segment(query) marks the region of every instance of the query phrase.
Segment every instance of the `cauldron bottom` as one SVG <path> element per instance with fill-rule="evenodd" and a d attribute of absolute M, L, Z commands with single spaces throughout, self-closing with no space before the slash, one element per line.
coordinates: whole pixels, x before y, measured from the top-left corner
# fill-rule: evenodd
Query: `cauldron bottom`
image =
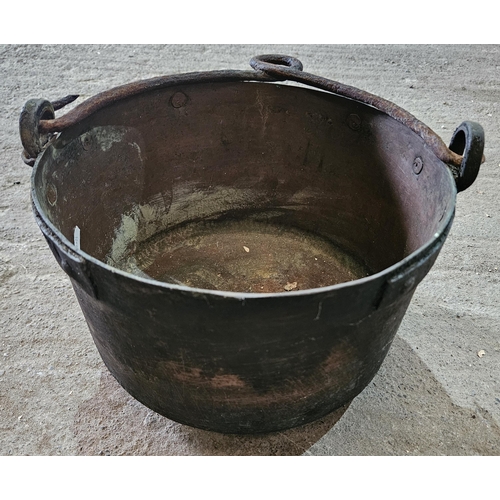
<path fill-rule="evenodd" d="M 322 287 L 357 279 L 370 275 L 370 270 L 357 258 L 349 254 L 327 239 L 304 230 L 277 224 L 252 220 L 233 220 L 193 221 L 176 228 L 158 233 L 144 242 L 136 244 L 133 251 L 120 261 L 113 261 L 114 266 L 137 275 L 165 282 L 185 285 L 191 287 L 234 292 L 271 293 Z"/>

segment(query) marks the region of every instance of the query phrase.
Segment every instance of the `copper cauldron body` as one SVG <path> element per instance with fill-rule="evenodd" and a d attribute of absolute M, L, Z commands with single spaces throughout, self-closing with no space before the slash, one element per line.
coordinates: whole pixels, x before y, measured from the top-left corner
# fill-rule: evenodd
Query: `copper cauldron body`
<path fill-rule="evenodd" d="M 273 432 L 310 422 L 349 402 L 367 386 L 382 364 L 417 285 L 433 265 L 452 225 L 457 191 L 473 183 L 483 154 L 482 129 L 470 121 L 460 125 L 448 149 L 434 133 L 405 111 L 380 98 L 304 72 L 298 60 L 283 56 L 262 56 L 253 60 L 253 71 L 221 71 L 162 77 L 119 87 L 93 97 L 56 120 L 53 102 L 29 100 L 20 118 L 26 163 L 33 163 L 32 195 L 34 215 L 55 257 L 70 278 L 98 351 L 111 373 L 132 396 L 156 412 L 184 424 L 225 433 Z M 275 82 L 286 79 L 309 84 L 309 88 Z"/>

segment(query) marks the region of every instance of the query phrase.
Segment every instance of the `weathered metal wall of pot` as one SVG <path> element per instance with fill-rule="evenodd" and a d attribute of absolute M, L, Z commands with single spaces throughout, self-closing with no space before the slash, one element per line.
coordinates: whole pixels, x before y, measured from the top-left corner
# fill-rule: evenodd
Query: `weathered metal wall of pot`
<path fill-rule="evenodd" d="M 47 149 L 37 169 L 35 185 L 41 207 L 49 219 L 71 243 L 74 238 L 74 230 L 77 225 L 80 230 L 81 249 L 101 260 L 109 250 L 110 241 L 122 218 L 124 211 L 129 211 L 140 202 L 144 180 L 143 158 L 140 153 L 144 147 L 140 132 L 135 128 L 115 125 L 95 126 L 90 129 L 85 124 L 81 124 L 73 130 L 65 133 Z"/>
<path fill-rule="evenodd" d="M 426 143 L 411 130 L 394 120 L 382 114 L 373 117 L 371 124 L 372 140 L 377 144 L 374 155 L 377 159 L 379 174 L 389 182 L 394 192 L 395 209 L 404 222 L 406 239 L 405 254 L 410 254 L 432 239 L 434 235 L 454 210 L 456 196 L 455 183 L 447 166 L 438 159 Z"/>
<path fill-rule="evenodd" d="M 129 283 L 121 276 L 112 273 L 101 291 L 105 301 L 94 300 L 73 283 L 94 340 L 105 363 L 121 384 L 136 398 L 157 412 L 184 423 L 225 432 L 269 431 L 300 424 L 318 418 L 355 397 L 374 376 L 384 358 L 412 295 L 413 288 L 378 310 L 373 306 L 381 281 L 365 288 L 356 287 L 315 295 L 262 297 L 242 300 L 236 298 L 187 293 L 177 290 L 162 290 L 145 283 Z"/>

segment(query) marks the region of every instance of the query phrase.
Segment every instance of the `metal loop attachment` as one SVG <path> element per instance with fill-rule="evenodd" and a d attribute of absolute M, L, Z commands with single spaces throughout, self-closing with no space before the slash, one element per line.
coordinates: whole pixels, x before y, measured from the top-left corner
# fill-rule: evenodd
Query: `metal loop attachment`
<path fill-rule="evenodd" d="M 45 99 L 30 99 L 24 106 L 21 112 L 19 123 L 21 141 L 24 148 L 22 155 L 23 161 L 28 165 L 33 166 L 37 157 L 51 138 L 53 134 L 49 133 L 41 133 L 39 128 L 41 120 L 53 120 L 55 117 L 55 110 L 59 109 L 74 101 L 79 95 L 69 95 L 52 103 Z"/>
<path fill-rule="evenodd" d="M 303 70 L 303 65 L 301 61 L 291 56 L 274 54 L 268 54 L 266 55 L 261 55 L 253 57 L 250 61 L 250 65 L 254 70 L 261 71 L 272 74 L 274 77 L 281 70 L 285 68 L 290 68 L 294 70 L 301 71 Z M 287 76 L 283 74 L 283 79 L 287 78 Z"/>
<path fill-rule="evenodd" d="M 30 99 L 24 106 L 21 112 L 19 124 L 21 140 L 24 150 L 22 154 L 23 161 L 32 167 L 36 158 L 50 138 L 49 134 L 41 134 L 39 131 L 39 124 L 41 120 L 49 120 L 55 118 L 55 111 L 50 101 L 43 99 Z"/>
<path fill-rule="evenodd" d="M 480 124 L 469 121 L 464 121 L 455 131 L 451 139 L 449 147 L 450 150 L 462 156 L 462 160 L 460 166 L 456 167 L 450 167 L 456 183 L 457 191 L 459 192 L 463 191 L 472 185 L 478 174 L 480 166 L 483 161 L 484 140 L 484 132 L 483 128 Z"/>

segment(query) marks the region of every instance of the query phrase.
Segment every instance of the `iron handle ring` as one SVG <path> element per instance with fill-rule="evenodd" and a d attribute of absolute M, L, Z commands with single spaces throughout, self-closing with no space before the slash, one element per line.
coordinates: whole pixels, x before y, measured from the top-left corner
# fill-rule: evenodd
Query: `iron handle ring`
<path fill-rule="evenodd" d="M 44 132 L 40 130 L 40 122 L 43 120 L 53 120 L 55 117 L 55 111 L 63 107 L 77 99 L 80 95 L 69 95 L 61 99 L 51 102 L 45 99 L 31 99 L 26 102 L 20 114 L 19 125 L 21 140 L 24 149 L 22 153 L 22 159 L 28 165 L 33 166 L 37 157 L 49 141 L 53 134 L 49 132 Z"/>
<path fill-rule="evenodd" d="M 24 150 L 22 154 L 23 161 L 32 167 L 38 155 L 50 139 L 50 134 L 44 133 L 40 133 L 39 128 L 40 120 L 55 119 L 55 111 L 51 102 L 44 99 L 30 99 L 25 104 L 20 114 L 19 125 L 21 140 Z"/>
<path fill-rule="evenodd" d="M 454 132 L 450 142 L 449 149 L 463 157 L 460 166 L 452 168 L 452 173 L 456 181 L 457 192 L 463 191 L 472 185 L 478 174 L 481 163 L 484 161 L 483 153 L 485 140 L 483 127 L 478 123 L 470 121 L 464 121 Z"/>
<path fill-rule="evenodd" d="M 250 61 L 250 65 L 254 70 L 266 72 L 273 70 L 275 71 L 280 69 L 280 67 L 287 67 L 299 71 L 303 71 L 303 65 L 301 61 L 291 56 L 275 54 L 267 54 L 253 57 Z M 283 77 L 287 79 L 287 76 Z"/>

